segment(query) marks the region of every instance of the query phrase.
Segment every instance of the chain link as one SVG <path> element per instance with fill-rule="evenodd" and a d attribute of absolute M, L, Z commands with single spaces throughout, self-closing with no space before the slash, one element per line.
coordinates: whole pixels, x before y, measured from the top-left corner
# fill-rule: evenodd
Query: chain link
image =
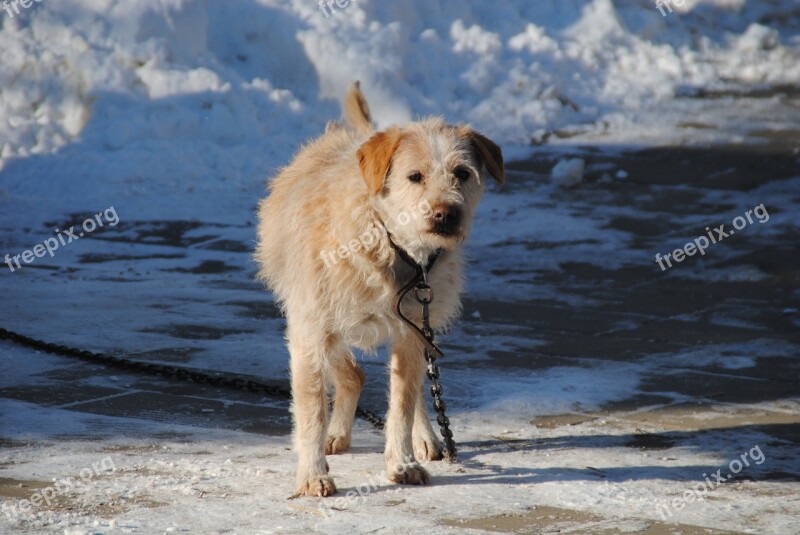
<path fill-rule="evenodd" d="M 443 437 L 448 462 L 455 462 L 457 458 L 457 451 L 456 444 L 453 438 L 453 434 L 449 427 L 450 422 L 446 415 L 446 404 L 442 398 L 443 388 L 439 382 L 440 372 L 439 368 L 436 364 L 437 355 L 425 348 L 424 353 L 427 363 L 427 374 L 430 381 L 430 392 L 433 399 L 433 407 L 437 414 L 437 422 L 440 426 L 440 431 Z M 431 345 L 435 345 L 435 334 L 430 325 L 429 308 L 430 304 L 433 300 L 433 291 L 427 283 L 427 270 L 423 267 L 423 278 L 415 286 L 415 297 L 422 306 L 422 332 Z"/>
<path fill-rule="evenodd" d="M 431 382 L 430 391 L 433 398 L 433 407 L 437 414 L 437 422 L 440 426 L 440 430 L 444 439 L 446 460 L 454 463 L 457 459 L 457 451 L 452 432 L 449 427 L 450 422 L 446 415 L 446 404 L 442 398 L 443 388 L 439 381 L 440 372 L 435 359 L 444 355 L 435 343 L 435 336 L 430 324 L 429 307 L 434 298 L 434 293 L 428 282 L 428 273 L 436 262 L 442 251 L 438 250 L 431 255 L 426 265 L 419 264 L 405 251 L 390 240 L 393 247 L 402 260 L 415 270 L 415 276 L 397 292 L 393 301 L 393 308 L 402 321 L 407 325 L 423 344 L 423 353 L 427 363 L 427 375 Z M 415 299 L 422 305 L 422 328 L 402 313 L 402 299 L 414 288 Z"/>
<path fill-rule="evenodd" d="M 79 349 L 59 344 L 50 343 L 0 328 L 0 340 L 7 340 L 34 349 L 48 353 L 71 357 L 85 361 L 140 373 L 193 382 L 233 390 L 244 390 L 277 398 L 291 400 L 291 390 L 282 387 L 221 373 L 211 374 L 177 366 L 144 362 L 116 356 Z M 380 416 L 359 406 L 356 410 L 356 415 L 364 419 L 380 430 L 384 429 L 384 421 Z"/>

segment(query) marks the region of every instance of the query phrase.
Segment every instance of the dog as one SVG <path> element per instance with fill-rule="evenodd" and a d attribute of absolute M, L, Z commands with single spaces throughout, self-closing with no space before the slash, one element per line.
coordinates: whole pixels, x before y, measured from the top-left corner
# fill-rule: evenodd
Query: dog
<path fill-rule="evenodd" d="M 365 378 L 352 353 L 353 346 L 370 353 L 383 344 L 391 343 L 389 408 L 385 428 L 385 469 L 391 483 L 428 484 L 430 477 L 418 460 L 441 460 L 443 451 L 426 411 L 423 383 L 426 364 L 421 343 L 391 307 L 396 292 L 416 273 L 407 260 L 423 265 L 438 251 L 440 256 L 427 278 L 436 295 L 430 307 L 431 328 L 441 332 L 461 313 L 462 265 L 460 246 L 469 235 L 476 207 L 489 177 L 504 183 L 503 155 L 499 145 L 465 125 L 450 126 L 438 117 L 375 131 L 368 105 L 356 81 L 343 100 L 343 121 L 330 122 L 321 136 L 301 148 L 291 163 L 270 180 L 268 196 L 258 205 L 258 242 L 254 258 L 259 265 L 258 277 L 271 289 L 287 320 L 286 336 L 290 359 L 294 447 L 298 456 L 295 496 L 329 496 L 337 492 L 325 456 L 341 453 L 350 447 L 355 409 Z M 420 305 L 411 297 L 401 303 L 402 312 L 419 325 L 421 320 Z M 333 407 L 329 422 L 328 388 L 333 387 Z"/>

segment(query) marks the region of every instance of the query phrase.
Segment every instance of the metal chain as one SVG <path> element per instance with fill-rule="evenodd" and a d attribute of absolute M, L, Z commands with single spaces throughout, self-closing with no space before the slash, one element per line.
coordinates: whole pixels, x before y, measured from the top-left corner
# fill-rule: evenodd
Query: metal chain
<path fill-rule="evenodd" d="M 235 376 L 230 374 L 217 373 L 213 374 L 206 373 L 187 368 L 172 365 L 149 363 L 116 356 L 79 349 L 63 345 L 45 342 L 15 332 L 0 328 L 0 340 L 8 340 L 15 343 L 48 353 L 71 357 L 85 361 L 109 366 L 134 372 L 193 382 L 233 390 L 247 390 L 254 393 L 264 394 L 273 397 L 291 400 L 291 391 L 285 388 Z M 380 430 L 384 429 L 384 423 L 383 419 L 371 411 L 364 409 L 359 406 L 356 410 L 356 415 L 364 419 Z"/>
<path fill-rule="evenodd" d="M 446 415 L 446 404 L 442 398 L 443 388 L 439 382 L 440 372 L 439 368 L 436 364 L 436 358 L 444 354 L 434 342 L 434 332 L 430 325 L 429 306 L 434 297 L 432 288 L 428 284 L 427 275 L 442 251 L 436 251 L 429 259 L 426 265 L 421 265 L 414 260 L 401 248 L 391 241 L 395 250 L 404 261 L 416 271 L 414 277 L 399 290 L 394 298 L 393 307 L 402 321 L 407 324 L 414 334 L 419 338 L 423 345 L 423 353 L 427 363 L 427 375 L 431 382 L 430 391 L 433 398 L 433 407 L 437 414 L 437 422 L 444 440 L 445 448 L 445 457 L 448 462 L 455 462 L 457 458 L 456 444 L 453 438 L 453 434 L 449 427 L 450 422 Z M 403 299 L 411 289 L 415 289 L 415 297 L 422 306 L 422 329 L 409 318 L 403 314 L 401 306 Z"/>
<path fill-rule="evenodd" d="M 442 398 L 443 388 L 439 381 L 440 371 L 436 361 L 437 355 L 426 347 L 423 351 L 427 362 L 427 375 L 430 381 L 430 390 L 433 400 L 433 407 L 437 414 L 437 419 L 444 442 L 446 453 L 445 457 L 448 462 L 457 462 L 457 450 L 452 431 L 449 426 L 450 422 L 446 414 L 446 404 Z M 422 273 L 422 280 L 415 286 L 415 298 L 422 306 L 422 333 L 434 348 L 435 334 L 430 325 L 429 306 L 435 296 L 427 281 L 427 271 L 423 266 Z"/>

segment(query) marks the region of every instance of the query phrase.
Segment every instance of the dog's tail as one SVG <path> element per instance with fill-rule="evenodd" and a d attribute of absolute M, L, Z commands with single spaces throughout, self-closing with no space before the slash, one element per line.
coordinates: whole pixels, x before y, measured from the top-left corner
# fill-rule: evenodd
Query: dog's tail
<path fill-rule="evenodd" d="M 373 125 L 371 115 L 368 104 L 360 89 L 360 81 L 355 81 L 346 94 L 343 104 L 344 117 L 347 123 L 352 127 L 360 134 L 367 135 L 373 132 Z"/>

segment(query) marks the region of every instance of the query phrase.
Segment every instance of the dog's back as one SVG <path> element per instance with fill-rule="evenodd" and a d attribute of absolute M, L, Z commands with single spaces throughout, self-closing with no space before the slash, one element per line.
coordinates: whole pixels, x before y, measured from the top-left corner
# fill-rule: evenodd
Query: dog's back
<path fill-rule="evenodd" d="M 356 215 L 364 210 L 368 193 L 360 174 L 355 154 L 359 146 L 374 131 L 368 105 L 356 82 L 348 92 L 343 102 L 344 122 L 329 122 L 324 134 L 301 148 L 290 165 L 282 169 L 269 185 L 269 196 L 259 204 L 258 242 L 255 257 L 260 266 L 258 277 L 270 286 L 284 310 L 293 299 L 305 304 L 311 300 L 319 303 L 322 296 L 328 292 L 320 286 L 327 278 L 324 272 L 326 265 L 320 257 L 321 252 L 338 250 L 342 241 L 347 242 L 360 231 L 352 225 L 352 218 L 335 217 L 335 212 Z"/>

